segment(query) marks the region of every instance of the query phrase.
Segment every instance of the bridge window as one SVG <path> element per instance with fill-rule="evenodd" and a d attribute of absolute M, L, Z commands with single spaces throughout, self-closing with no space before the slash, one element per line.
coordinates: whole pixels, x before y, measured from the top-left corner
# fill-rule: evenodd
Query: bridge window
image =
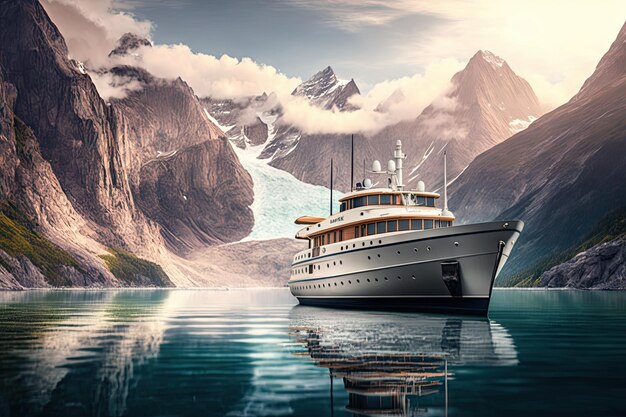
<path fill-rule="evenodd" d="M 386 222 L 377 222 L 377 233 L 386 233 Z"/>
<path fill-rule="evenodd" d="M 359 236 L 359 226 L 355 226 L 355 238 L 358 238 Z"/>
<path fill-rule="evenodd" d="M 411 222 L 411 229 L 414 230 L 421 230 L 423 229 L 422 224 L 422 219 L 412 219 Z"/>
<path fill-rule="evenodd" d="M 353 200 L 353 207 L 356 208 L 361 207 L 366 205 L 366 202 L 365 197 L 358 197 Z"/>
<path fill-rule="evenodd" d="M 374 235 L 376 233 L 375 230 L 375 223 L 369 223 L 367 226 L 367 234 L 370 235 Z"/>
<path fill-rule="evenodd" d="M 427 206 L 430 207 L 435 207 L 435 206 L 434 199 L 435 201 L 434 197 L 427 197 Z"/>
<path fill-rule="evenodd" d="M 416 196 L 415 199 L 417 205 L 420 206 L 425 206 L 426 204 L 426 198 L 422 196 Z"/>
<path fill-rule="evenodd" d="M 370 205 L 378 205 L 379 203 L 379 196 L 377 195 L 371 195 L 367 197 L 367 204 Z"/>
<path fill-rule="evenodd" d="M 384 195 L 380 195 L 380 204 L 383 205 L 390 205 L 391 203 L 391 195 L 387 194 L 382 194 Z"/>
<path fill-rule="evenodd" d="M 347 209 L 347 205 L 346 202 L 342 202 L 340 205 L 340 212 L 342 212 L 346 210 Z"/>
<path fill-rule="evenodd" d="M 409 220 L 407 219 L 401 219 L 399 220 L 398 221 L 398 231 L 404 231 L 409 230 Z"/>
<path fill-rule="evenodd" d="M 387 221 L 387 231 L 390 232 L 395 232 L 397 229 L 397 220 Z"/>
<path fill-rule="evenodd" d="M 431 219 L 424 219 L 424 229 L 432 229 L 433 227 L 433 220 Z"/>

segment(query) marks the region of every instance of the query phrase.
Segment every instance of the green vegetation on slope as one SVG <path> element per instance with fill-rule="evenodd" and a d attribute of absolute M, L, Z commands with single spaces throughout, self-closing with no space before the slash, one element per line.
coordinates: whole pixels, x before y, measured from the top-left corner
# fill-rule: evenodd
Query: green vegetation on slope
<path fill-rule="evenodd" d="M 505 287 L 536 287 L 540 285 L 540 278 L 543 273 L 553 267 L 569 260 L 579 253 L 587 250 L 599 244 L 613 240 L 619 236 L 626 233 L 626 208 L 622 208 L 612 213 L 599 222 L 593 233 L 583 239 L 583 241 L 574 245 L 557 256 L 554 256 L 540 259 L 531 266 L 518 273 L 512 275 L 498 284 Z"/>
<path fill-rule="evenodd" d="M 57 246 L 35 231 L 35 224 L 16 208 L 7 202 L 2 202 L 0 206 L 0 248 L 12 257 L 26 256 L 35 266 L 39 268 L 50 284 L 54 286 L 72 285 L 59 271 L 60 266 L 70 266 L 80 270 L 79 264 L 69 253 Z M 3 262 L 3 266 L 10 272 L 10 266 Z"/>
<path fill-rule="evenodd" d="M 160 266 L 154 263 L 140 258 L 129 252 L 116 248 L 110 248 L 108 255 L 100 255 L 113 275 L 128 285 L 152 285 L 162 287 L 172 287 L 174 286 L 167 275 Z"/>

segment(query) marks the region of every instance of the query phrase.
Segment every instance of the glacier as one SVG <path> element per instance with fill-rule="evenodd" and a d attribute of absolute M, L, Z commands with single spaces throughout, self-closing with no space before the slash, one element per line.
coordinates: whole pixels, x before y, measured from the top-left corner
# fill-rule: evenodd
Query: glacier
<path fill-rule="evenodd" d="M 250 234 L 241 241 L 274 239 L 284 237 L 293 238 L 298 230 L 304 226 L 294 224 L 294 219 L 304 215 L 328 217 L 329 211 L 329 188 L 321 186 L 312 185 L 299 180 L 289 173 L 273 167 L 267 164 L 266 160 L 257 159 L 264 145 L 249 146 L 245 149 L 233 147 L 242 165 L 250 174 L 253 181 L 254 201 L 251 207 L 254 215 L 254 225 Z M 344 194 L 334 189 L 333 194 L 334 205 L 333 212 L 337 212 L 339 208 L 338 200 Z"/>

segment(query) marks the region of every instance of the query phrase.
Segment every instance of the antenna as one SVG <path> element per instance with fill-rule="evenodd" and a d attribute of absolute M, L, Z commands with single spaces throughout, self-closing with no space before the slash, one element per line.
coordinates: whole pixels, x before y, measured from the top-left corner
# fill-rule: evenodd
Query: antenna
<path fill-rule="evenodd" d="M 351 138 L 351 174 L 350 178 L 351 192 L 353 191 L 354 181 L 353 176 L 354 178 L 354 136 L 352 133 Z"/>
<path fill-rule="evenodd" d="M 330 214 L 332 217 L 333 211 L 333 159 L 331 159 L 330 170 Z"/>
<path fill-rule="evenodd" d="M 448 212 L 447 197 L 447 168 L 446 151 L 444 151 L 444 212 Z"/>

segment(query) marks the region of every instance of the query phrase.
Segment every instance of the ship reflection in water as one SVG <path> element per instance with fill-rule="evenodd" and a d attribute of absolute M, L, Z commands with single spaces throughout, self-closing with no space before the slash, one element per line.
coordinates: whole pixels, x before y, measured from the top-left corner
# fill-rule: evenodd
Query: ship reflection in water
<path fill-rule="evenodd" d="M 513 366 L 518 364 L 516 348 L 510 335 L 501 325 L 488 319 L 439 317 L 435 316 L 374 313 L 354 313 L 295 306 L 290 315 L 290 336 L 292 343 L 292 355 L 308 357 L 318 366 L 329 370 L 330 382 L 330 415 L 335 413 L 335 380 L 341 379 L 349 400 L 345 409 L 354 415 L 381 416 L 447 415 L 449 399 L 448 381 L 454 378 L 454 369 L 458 366 Z"/>

